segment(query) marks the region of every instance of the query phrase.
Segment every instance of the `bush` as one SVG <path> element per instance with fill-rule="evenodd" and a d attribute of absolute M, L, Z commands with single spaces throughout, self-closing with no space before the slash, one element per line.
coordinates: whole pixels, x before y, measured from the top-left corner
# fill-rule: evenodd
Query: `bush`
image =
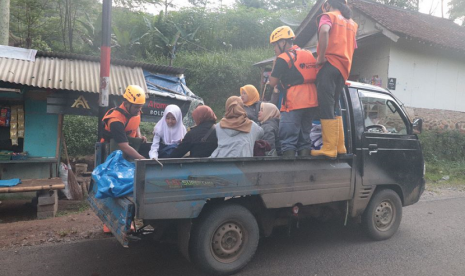
<path fill-rule="evenodd" d="M 97 117 L 85 116 L 69 115 L 65 115 L 63 129 L 68 151 L 69 156 L 80 156 L 85 155 L 94 154 L 94 146 L 97 141 L 98 128 L 97 125 Z"/>
<path fill-rule="evenodd" d="M 175 66 L 182 67 L 187 69 L 185 74 L 188 87 L 197 95 L 203 98 L 206 105 L 209 105 L 215 112 L 218 118 L 222 118 L 224 111 L 224 106 L 227 98 L 233 95 L 240 96 L 239 88 L 247 84 L 253 84 L 260 90 L 260 70 L 252 64 L 274 56 L 273 49 L 270 47 L 245 50 L 239 50 L 215 53 L 208 52 L 204 53 L 183 53 L 178 55 L 175 61 Z"/>
<path fill-rule="evenodd" d="M 421 134 L 419 136 L 422 145 L 425 161 L 430 162 L 448 161 L 455 162 L 465 162 L 465 155 L 463 154 L 465 151 L 465 135 L 455 130 L 451 130 L 442 132 L 434 131 L 425 131 Z"/>
<path fill-rule="evenodd" d="M 465 181 L 465 157 L 463 154 L 465 151 L 465 135 L 460 133 L 459 131 L 451 130 L 442 132 L 434 131 L 424 131 L 419 137 L 421 142 L 426 165 L 426 173 L 425 177 L 428 183 L 434 183 L 463 184 Z"/>

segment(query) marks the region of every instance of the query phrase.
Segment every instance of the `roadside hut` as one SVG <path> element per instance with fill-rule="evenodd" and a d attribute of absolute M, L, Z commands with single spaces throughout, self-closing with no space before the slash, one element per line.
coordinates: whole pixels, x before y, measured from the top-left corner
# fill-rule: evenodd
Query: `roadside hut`
<path fill-rule="evenodd" d="M 0 187 L 0 192 L 47 191 L 63 188 L 63 184 L 58 177 L 58 169 L 61 154 L 63 115 L 68 114 L 92 116 L 98 116 L 99 76 L 100 68 L 99 57 L 62 53 L 39 52 L 35 50 L 4 46 L 0 47 L 0 180 L 20 178 L 23 183 L 10 188 Z M 167 104 L 178 104 L 185 115 L 193 98 L 200 99 L 192 93 L 186 85 L 183 73 L 185 69 L 124 60 L 112 60 L 110 72 L 110 107 L 119 105 L 126 87 L 131 84 L 139 85 L 148 92 L 149 99 L 143 109 L 142 120 L 156 122 L 162 115 L 164 108 Z"/>

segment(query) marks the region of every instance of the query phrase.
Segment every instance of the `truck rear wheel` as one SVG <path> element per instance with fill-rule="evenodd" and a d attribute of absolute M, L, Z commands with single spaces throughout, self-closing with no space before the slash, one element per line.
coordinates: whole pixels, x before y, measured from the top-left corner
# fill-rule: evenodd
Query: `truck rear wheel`
<path fill-rule="evenodd" d="M 194 227 L 191 237 L 190 250 L 190 258 L 198 267 L 209 274 L 224 275 L 232 274 L 243 268 L 251 260 L 254 255 L 258 245 L 259 235 L 259 228 L 254 216 L 246 208 L 239 205 L 224 205 L 215 207 L 201 217 Z"/>
<path fill-rule="evenodd" d="M 362 217 L 362 226 L 367 233 L 369 237 L 375 240 L 383 240 L 388 239 L 396 233 L 400 224 L 402 216 L 402 203 L 397 193 L 389 189 L 384 189 L 375 194 L 368 205 Z"/>

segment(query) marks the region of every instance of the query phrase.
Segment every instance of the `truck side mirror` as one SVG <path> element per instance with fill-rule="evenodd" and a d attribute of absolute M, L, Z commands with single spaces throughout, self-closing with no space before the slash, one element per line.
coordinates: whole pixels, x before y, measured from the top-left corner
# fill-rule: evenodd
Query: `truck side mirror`
<path fill-rule="evenodd" d="M 413 123 L 413 133 L 416 134 L 420 134 L 422 131 L 422 125 L 423 121 L 420 117 L 419 119 L 415 119 Z"/>

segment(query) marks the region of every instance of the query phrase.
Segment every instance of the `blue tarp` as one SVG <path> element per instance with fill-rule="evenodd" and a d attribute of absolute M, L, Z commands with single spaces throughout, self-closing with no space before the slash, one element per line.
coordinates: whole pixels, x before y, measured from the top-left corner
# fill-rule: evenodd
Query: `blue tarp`
<path fill-rule="evenodd" d="M 15 186 L 21 183 L 21 180 L 18 178 L 13 178 L 15 179 L 4 180 L 0 180 L 0 187 L 10 187 Z"/>
<path fill-rule="evenodd" d="M 125 196 L 131 194 L 133 191 L 133 186 L 135 170 L 135 164 L 132 163 L 124 159 L 123 154 L 121 150 L 117 150 L 110 154 L 107 158 L 105 162 L 96 167 L 92 173 L 92 177 L 97 184 L 98 189 L 95 197 L 101 199 L 109 197 L 113 197 L 113 198 Z"/>
<path fill-rule="evenodd" d="M 172 93 L 181 94 L 179 95 L 184 95 L 198 98 L 194 94 L 186 85 L 185 79 L 183 75 L 179 77 L 178 76 L 174 76 L 159 74 L 155 74 L 144 70 L 144 76 L 147 84 L 147 88 L 150 90 Z"/>

